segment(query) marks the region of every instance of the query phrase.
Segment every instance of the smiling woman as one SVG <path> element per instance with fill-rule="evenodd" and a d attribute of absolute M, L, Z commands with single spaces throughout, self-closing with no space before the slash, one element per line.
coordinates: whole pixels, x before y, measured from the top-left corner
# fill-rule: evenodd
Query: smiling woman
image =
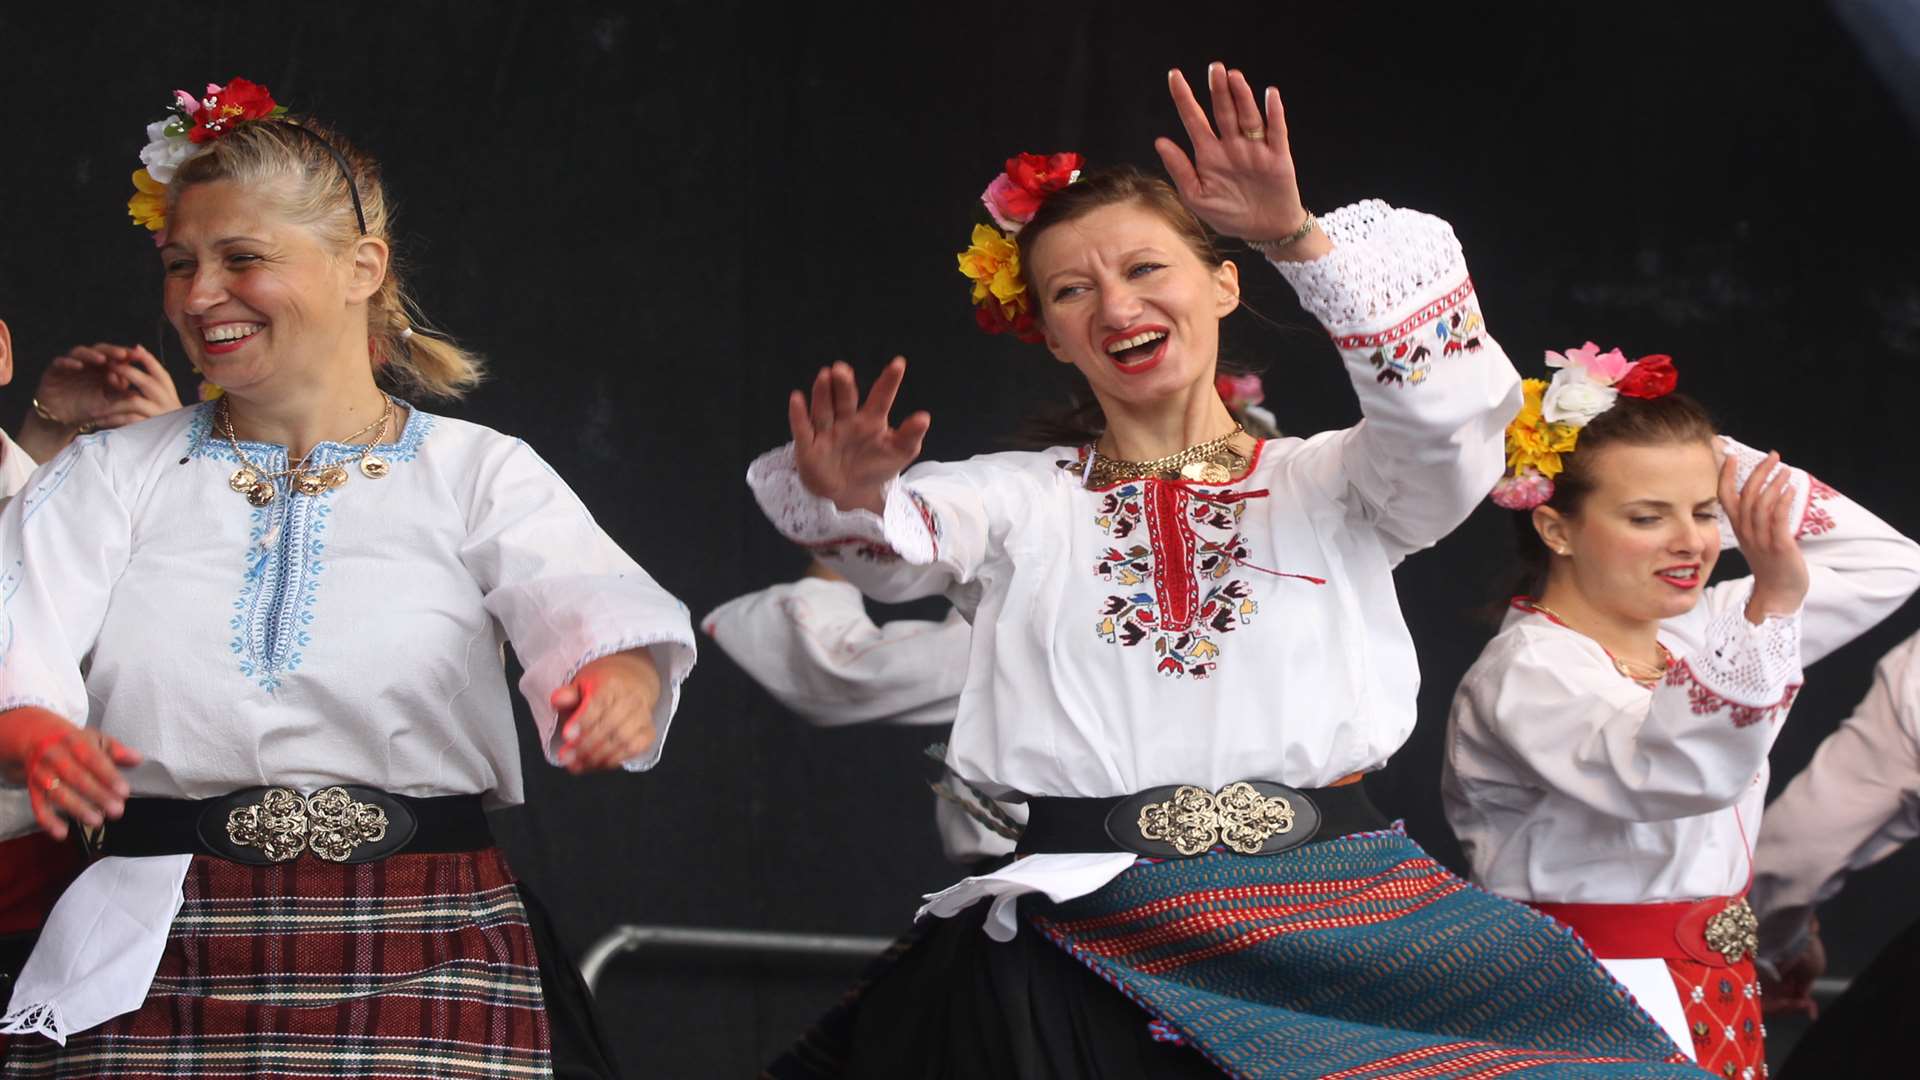
<path fill-rule="evenodd" d="M 611 1074 L 577 977 L 491 839 L 482 808 L 522 802 L 521 764 L 501 652 L 512 642 L 544 751 L 573 773 L 656 763 L 695 651 L 688 614 L 598 527 L 579 498 L 520 440 L 429 412 L 396 395 L 453 397 L 478 378 L 477 360 L 421 323 L 392 267 L 390 206 L 375 162 L 328 128 L 287 117 L 263 87 L 237 79 L 199 99 L 179 92 L 174 115 L 153 125 L 132 211 L 160 242 L 164 309 L 195 365 L 225 389 L 217 401 L 76 441 L 0 513 L 7 614 L 0 640 L 0 768 L 26 778 L 39 824 L 57 839 L 84 825 L 97 860 L 60 899 L 6 1006 L 6 1030 L 32 1034 L 12 1044 L 5 1075 L 428 1075 L 470 1077 Z"/>
<path fill-rule="evenodd" d="M 1029 807 L 1015 862 L 937 893 L 922 913 L 936 918 L 859 999 L 843 1074 L 858 1077 L 1311 1077 L 1498 1067 L 1543 1076 L 1680 1077 L 1676 1049 L 1570 936 L 1527 908 L 1468 889 L 1374 810 L 1358 782 L 1405 743 L 1414 721 L 1419 666 L 1393 589 L 1393 568 L 1455 527 L 1501 474 L 1501 427 L 1519 403 L 1519 377 L 1485 328 L 1459 243 L 1442 220 L 1368 201 L 1315 218 L 1302 204 L 1277 90 L 1257 97 L 1241 72 L 1210 68 L 1211 120 L 1178 72 L 1168 86 L 1193 148 L 1157 143 L 1173 184 L 1131 170 L 1083 171 L 1077 154 L 1018 155 L 981 196 L 986 216 L 961 259 L 982 328 L 1038 342 L 1083 374 L 1102 414 L 1092 439 L 1041 451 L 912 465 L 931 417 L 888 418 L 906 364 L 895 358 L 861 403 L 851 368 L 837 363 L 788 401 L 792 443 L 754 461 L 747 478 L 772 522 L 877 600 L 944 594 L 973 613 L 971 643 L 946 764 L 970 785 Z M 1332 336 L 1366 420 L 1309 438 L 1254 439 L 1231 416 L 1217 384 L 1220 322 L 1239 305 L 1239 268 L 1219 255 L 1208 227 L 1261 250 Z"/>
<path fill-rule="evenodd" d="M 1920 548 L 1826 485 L 1729 439 L 1718 438 L 1700 405 L 1671 391 L 1677 378 L 1665 355 L 1633 361 L 1590 344 L 1547 357 L 1560 370 L 1551 384 L 1529 379 L 1524 406 L 1507 431 L 1510 472 L 1495 488 L 1494 501 L 1514 510 L 1523 582 L 1503 628 L 1465 678 L 1453 701 L 1442 782 L 1447 813 L 1469 857 L 1476 884 L 1543 909 L 1581 934 L 1619 980 L 1716 1076 L 1758 1075 L 1765 1058 L 1746 893 L 1767 781 L 1767 756 L 1801 682 L 1801 669 L 1876 624 L 1920 586 Z M 1753 575 L 1708 586 L 1721 551 L 1737 545 Z"/>

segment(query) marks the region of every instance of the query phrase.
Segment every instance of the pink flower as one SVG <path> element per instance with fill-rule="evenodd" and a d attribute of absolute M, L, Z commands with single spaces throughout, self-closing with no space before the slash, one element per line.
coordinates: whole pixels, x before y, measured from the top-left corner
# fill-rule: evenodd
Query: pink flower
<path fill-rule="evenodd" d="M 1578 367 L 1584 370 L 1593 381 L 1609 387 L 1625 375 L 1631 364 L 1617 347 L 1602 354 L 1597 345 L 1590 341 L 1576 349 L 1568 349 L 1564 355 L 1550 350 L 1546 352 L 1546 364 L 1551 367 Z"/>
<path fill-rule="evenodd" d="M 183 90 L 175 90 L 175 106 L 189 116 L 199 111 L 201 104 L 197 99 Z"/>
<path fill-rule="evenodd" d="M 980 198 L 997 224 L 1011 236 L 1031 219 L 1048 196 L 1072 183 L 1079 175 L 1083 162 L 1082 156 L 1076 153 L 1059 153 L 1048 155 L 1023 153 L 1007 161 L 1005 170 L 991 182 Z"/>
<path fill-rule="evenodd" d="M 1518 475 L 1503 477 L 1495 486 L 1490 495 L 1491 501 L 1503 508 L 1511 510 L 1530 510 L 1543 504 L 1553 496 L 1554 482 L 1531 467 L 1527 467 Z"/>
<path fill-rule="evenodd" d="M 1258 405 L 1264 401 L 1264 390 L 1262 381 L 1257 374 L 1233 375 L 1221 374 L 1216 377 L 1216 389 L 1227 408 L 1237 411 L 1246 407 Z"/>

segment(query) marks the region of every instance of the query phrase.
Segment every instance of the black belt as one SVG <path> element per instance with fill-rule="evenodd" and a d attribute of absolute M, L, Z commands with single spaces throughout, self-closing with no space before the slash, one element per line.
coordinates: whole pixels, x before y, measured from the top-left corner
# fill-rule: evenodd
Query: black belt
<path fill-rule="evenodd" d="M 416 799 L 357 785 L 339 785 L 304 795 L 284 787 L 256 787 L 205 800 L 129 797 L 122 818 L 108 822 L 89 849 L 102 856 L 208 855 L 261 866 L 289 861 L 307 853 L 330 862 L 363 863 L 402 853 L 445 853 L 485 849 L 494 843 L 477 794 Z"/>
<path fill-rule="evenodd" d="M 1242 855 L 1271 855 L 1312 841 L 1385 828 L 1389 823 L 1367 798 L 1360 782 L 1333 787 L 1302 790 L 1267 781 L 1241 781 L 1212 792 L 1197 786 L 1163 786 L 1127 796 L 1098 798 L 1036 797 L 1028 799 L 1029 818 L 1016 849 L 1017 854 L 1129 851 L 1149 856 L 1174 858 L 1200 855 L 1218 845 Z"/>

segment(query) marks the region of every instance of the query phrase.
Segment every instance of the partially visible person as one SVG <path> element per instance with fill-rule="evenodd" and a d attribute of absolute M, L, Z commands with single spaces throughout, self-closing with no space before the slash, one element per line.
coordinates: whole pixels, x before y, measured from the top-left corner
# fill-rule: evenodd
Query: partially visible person
<path fill-rule="evenodd" d="M 102 343 L 76 346 L 49 362 L 37 383 L 30 406 L 19 427 L 18 443 L 36 463 L 47 462 L 79 434 L 120 427 L 181 408 L 181 401 L 171 376 L 145 347 Z"/>
<path fill-rule="evenodd" d="M 0 430 L 0 502 L 13 497 L 26 483 L 36 467 L 56 454 L 83 431 L 110 429 L 181 407 L 171 378 L 144 348 L 103 344 L 77 347 L 52 361 L 42 374 L 15 440 Z M 56 841 L 37 827 L 27 793 L 22 788 L 0 785 L 0 1002 L 7 997 L 56 899 L 85 866 L 80 845 Z M 10 327 L 0 319 L 0 386 L 12 382 L 15 357 Z M 0 1065 L 5 1061 L 9 1036 L 0 1033 Z"/>
<path fill-rule="evenodd" d="M 967 667 L 972 628 L 956 608 L 943 621 L 897 620 L 876 626 L 857 587 L 817 560 L 801 579 L 743 595 L 720 606 L 701 620 L 706 633 L 772 697 L 819 727 L 837 727 L 862 723 L 943 726 L 953 723 Z M 945 857 L 959 865 L 983 870 L 1012 853 L 1025 810 L 1016 804 L 1001 804 L 946 770 L 934 787 L 936 824 Z"/>
<path fill-rule="evenodd" d="M 1779 460 L 1719 435 L 1697 402 L 1673 391 L 1678 375 L 1665 355 L 1632 360 L 1590 344 L 1547 357 L 1560 370 L 1551 384 L 1529 380 L 1526 404 L 1508 429 L 1509 473 L 1494 490 L 1494 501 L 1514 511 L 1523 583 L 1501 630 L 1464 678 L 1451 710 L 1442 781 L 1444 805 L 1480 887 L 1530 904 L 1573 928 L 1648 1010 L 1715 1076 L 1761 1075 L 1765 1048 L 1753 966 L 1752 915 L 1744 898 L 1765 790 L 1767 755 L 1802 680 L 1802 665 L 1819 659 L 1885 618 L 1920 586 L 1920 547 L 1850 500 Z M 1753 574 L 1708 586 L 1720 553 L 1737 545 Z"/>
<path fill-rule="evenodd" d="M 1890 1063 L 1910 1061 L 1907 1024 L 1920 1014 L 1920 921 L 1899 934 L 1824 1012 L 1815 1008 L 1812 983 L 1826 973 L 1826 954 L 1815 916 L 1816 907 L 1839 893 L 1848 875 L 1880 861 L 1920 835 L 1920 635 L 1914 635 L 1886 655 L 1876 667 L 1872 687 L 1850 717 L 1822 742 L 1810 763 L 1769 806 L 1756 850 L 1752 900 L 1759 923 L 1760 966 L 1768 1013 L 1802 1012 L 1818 1021 L 1797 1042 L 1782 1071 L 1785 1077 L 1885 1075 Z"/>

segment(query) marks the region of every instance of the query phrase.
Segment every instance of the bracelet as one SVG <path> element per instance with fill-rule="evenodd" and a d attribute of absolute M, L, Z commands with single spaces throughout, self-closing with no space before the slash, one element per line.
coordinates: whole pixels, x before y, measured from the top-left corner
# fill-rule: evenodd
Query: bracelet
<path fill-rule="evenodd" d="M 1250 247 L 1271 259 L 1280 251 L 1302 239 L 1318 225 L 1317 218 L 1309 211 L 1301 225 L 1289 235 L 1282 238 L 1247 242 Z"/>
<path fill-rule="evenodd" d="M 92 430 L 91 425 L 82 424 L 76 425 L 61 419 L 50 412 L 35 397 L 31 401 L 31 406 L 34 413 L 44 420 L 58 427 L 65 428 L 72 428 L 81 434 L 89 434 Z"/>

